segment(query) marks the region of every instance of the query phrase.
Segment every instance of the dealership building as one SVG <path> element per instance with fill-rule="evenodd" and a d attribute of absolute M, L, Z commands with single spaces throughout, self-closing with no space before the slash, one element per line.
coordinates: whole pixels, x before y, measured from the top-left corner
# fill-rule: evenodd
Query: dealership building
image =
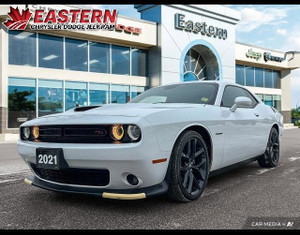
<path fill-rule="evenodd" d="M 0 140 L 16 139 L 19 125 L 28 120 L 50 114 L 63 112 L 76 106 L 97 105 L 112 103 L 125 103 L 149 88 L 169 83 L 202 80 L 228 80 L 245 86 L 258 95 L 265 103 L 278 109 L 282 114 L 286 124 L 291 123 L 291 70 L 298 68 L 300 64 L 299 55 L 255 46 L 235 41 L 235 28 L 241 18 L 240 12 L 229 8 L 217 5 L 135 5 L 136 10 L 141 13 L 141 20 L 118 15 L 115 29 L 111 31 L 103 30 L 48 30 L 40 31 L 30 30 L 30 21 L 26 30 L 7 30 L 3 23 L 8 17 L 11 5 L 0 5 L 0 34 Z M 31 10 L 52 8 L 57 10 L 76 7 L 68 5 L 12 5 L 24 10 L 27 6 Z"/>

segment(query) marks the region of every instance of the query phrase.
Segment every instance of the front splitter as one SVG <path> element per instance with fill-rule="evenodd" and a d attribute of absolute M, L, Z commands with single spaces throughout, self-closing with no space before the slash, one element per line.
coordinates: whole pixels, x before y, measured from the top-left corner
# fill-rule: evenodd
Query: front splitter
<path fill-rule="evenodd" d="M 68 193 L 85 194 L 99 196 L 105 198 L 123 200 L 135 200 L 142 199 L 153 196 L 164 194 L 168 191 L 168 185 L 165 180 L 160 184 L 144 188 L 128 189 L 119 189 L 121 190 L 113 189 L 94 188 L 86 187 L 81 187 L 52 183 L 43 180 L 33 175 L 25 178 L 24 182 L 29 185 L 32 185 L 47 190 Z"/>

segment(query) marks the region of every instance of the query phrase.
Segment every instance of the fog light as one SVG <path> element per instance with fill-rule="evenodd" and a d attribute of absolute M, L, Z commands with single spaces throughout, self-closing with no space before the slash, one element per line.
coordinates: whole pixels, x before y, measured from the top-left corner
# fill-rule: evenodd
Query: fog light
<path fill-rule="evenodd" d="M 30 136 L 30 128 L 29 127 L 25 127 L 24 129 L 23 127 L 23 136 L 26 138 L 24 139 L 28 139 Z"/>
<path fill-rule="evenodd" d="M 129 174 L 128 176 L 127 174 L 127 180 L 129 184 L 133 185 L 137 185 L 139 182 L 138 178 L 134 175 L 133 174 Z"/>
<path fill-rule="evenodd" d="M 32 134 L 36 140 L 39 136 L 39 127 L 38 126 L 34 126 L 32 130 Z"/>
<path fill-rule="evenodd" d="M 136 140 L 140 138 L 141 132 L 140 128 L 138 126 L 134 125 L 129 125 L 127 129 L 127 133 L 130 138 L 135 141 Z"/>

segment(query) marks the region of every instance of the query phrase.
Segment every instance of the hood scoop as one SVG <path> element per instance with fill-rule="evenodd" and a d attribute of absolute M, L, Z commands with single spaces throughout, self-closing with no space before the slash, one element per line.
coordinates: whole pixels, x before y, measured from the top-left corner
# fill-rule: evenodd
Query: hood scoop
<path fill-rule="evenodd" d="M 82 107 L 78 107 L 74 109 L 74 112 L 82 112 L 93 109 L 101 107 L 102 106 L 86 106 Z"/>

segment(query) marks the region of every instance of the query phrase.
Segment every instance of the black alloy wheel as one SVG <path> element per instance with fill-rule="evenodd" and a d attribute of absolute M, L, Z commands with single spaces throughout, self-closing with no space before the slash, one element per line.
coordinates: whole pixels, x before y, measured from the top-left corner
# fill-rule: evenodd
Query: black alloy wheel
<path fill-rule="evenodd" d="M 193 131 L 187 131 L 180 136 L 176 143 L 174 147 L 170 164 L 171 170 L 171 179 L 168 195 L 174 200 L 179 201 L 186 202 L 198 199 L 201 195 L 206 185 L 209 173 L 209 158 L 206 144 L 204 140 L 201 135 L 197 132 Z"/>
<path fill-rule="evenodd" d="M 279 134 L 276 128 L 272 127 L 269 137 L 267 145 L 265 152 L 258 160 L 258 162 L 261 167 L 275 167 L 278 165 L 280 154 Z"/>

